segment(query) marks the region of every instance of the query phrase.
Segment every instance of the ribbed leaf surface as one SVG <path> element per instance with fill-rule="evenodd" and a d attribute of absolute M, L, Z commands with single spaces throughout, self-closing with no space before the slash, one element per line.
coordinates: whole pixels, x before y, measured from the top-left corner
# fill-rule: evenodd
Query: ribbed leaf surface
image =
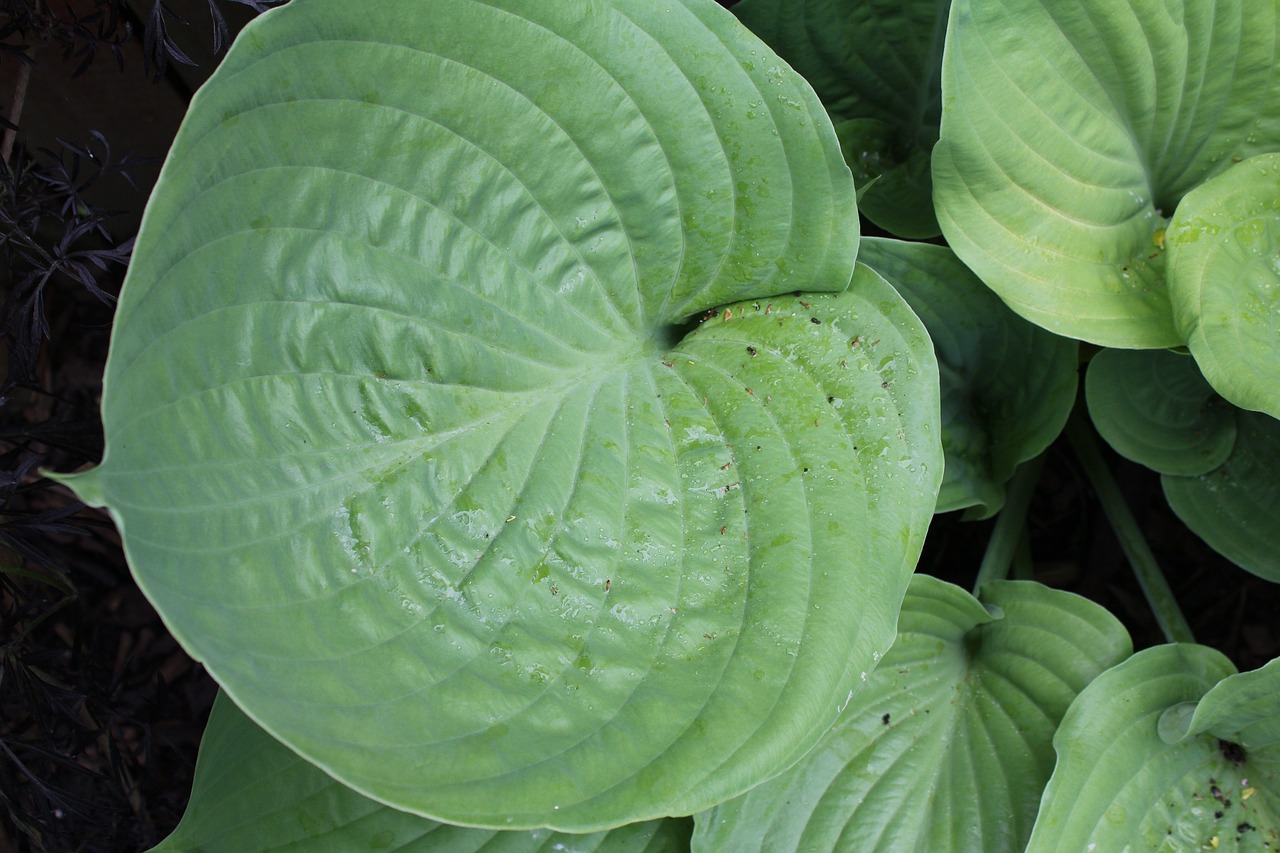
<path fill-rule="evenodd" d="M 984 519 L 999 511 L 1005 500 L 1005 486 L 1019 464 L 1041 453 L 1060 434 L 1076 397 L 1078 345 L 1030 324 L 1012 312 L 945 247 L 870 237 L 861 243 L 859 259 L 888 280 L 910 304 L 930 333 L 939 361 L 946 467 L 937 512 L 968 508 L 973 516 Z"/>
<path fill-rule="evenodd" d="M 811 88 L 710 0 L 665 3 L 516 0 L 298 0 L 255 21 L 193 104 L 150 204 L 119 310 L 102 407 L 108 447 L 102 467 L 71 482 L 86 500 L 111 508 L 137 579 L 178 637 L 259 725 L 338 779 L 382 802 L 454 824 L 589 831 L 710 806 L 785 768 L 813 745 L 893 634 L 894 619 L 934 504 L 940 469 L 936 372 L 926 332 L 883 279 L 853 267 L 857 236 L 853 186 L 831 126 Z M 715 309 L 689 334 L 683 324 Z"/>
<path fill-rule="evenodd" d="M 1185 342 L 1175 323 L 1165 276 L 1164 228 L 1183 195 L 1236 160 L 1280 148 L 1280 12 L 1275 0 L 994 0 L 956 0 L 952 7 L 942 74 L 943 108 L 939 143 L 933 157 L 935 204 L 944 235 L 957 254 L 1020 315 L 1061 334 L 1116 347 L 1168 347 Z"/>
<path fill-rule="evenodd" d="M 1214 470 L 1229 457 L 1237 438 L 1235 409 L 1220 398 L 1203 377 L 1192 357 L 1167 350 L 1132 351 L 1126 350 L 1102 350 L 1089 363 L 1085 385 L 1089 413 L 1100 434 L 1119 454 L 1164 474 L 1195 476 Z"/>
<path fill-rule="evenodd" d="M 568 835 L 547 830 L 502 831 L 449 826 L 386 807 L 343 786 L 275 741 L 221 693 L 215 702 L 202 742 L 191 798 L 181 824 L 154 852 L 199 850 L 208 853 L 348 853 L 362 849 L 390 853 L 552 853 L 559 850 L 580 853 L 680 853 L 688 850 L 691 820 L 671 819 L 632 824 L 611 831 L 581 835 Z"/>
<path fill-rule="evenodd" d="M 1204 646 L 1168 645 L 1144 650 L 1096 679 L 1073 703 L 1053 740 L 1059 758 L 1043 799 L 1027 853 L 1128 850 L 1190 851 L 1201 850 L 1272 850 L 1280 829 L 1280 753 L 1274 741 L 1245 748 L 1235 738 L 1266 717 L 1273 733 L 1277 711 L 1274 701 L 1264 708 L 1256 699 L 1257 687 L 1277 688 L 1275 666 L 1238 676 L 1224 656 Z"/>
<path fill-rule="evenodd" d="M 898 639 L 820 745 L 791 770 L 734 800 L 696 816 L 693 849 L 705 853 L 873 851 L 1021 851 L 1029 835 L 1041 790 L 1053 768 L 1052 733 L 1074 697 L 1091 679 L 1131 653 L 1130 639 L 1116 619 L 1086 599 L 1028 582 L 998 582 L 984 587 L 981 602 L 957 587 L 920 574 L 914 578 L 903 608 Z"/>
<path fill-rule="evenodd" d="M 1240 163 L 1189 193 L 1180 205 L 1168 228 L 1169 273 L 1176 323 L 1206 377 L 1218 392 L 1238 406 L 1280 417 L 1280 281 L 1280 153 L 1257 156 Z"/>

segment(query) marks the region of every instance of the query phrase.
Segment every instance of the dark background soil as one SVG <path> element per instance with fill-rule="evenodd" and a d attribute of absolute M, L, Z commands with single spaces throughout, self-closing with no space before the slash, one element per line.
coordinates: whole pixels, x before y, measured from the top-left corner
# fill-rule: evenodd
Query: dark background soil
<path fill-rule="evenodd" d="M 0 407 L 0 851 L 137 851 L 158 842 L 177 823 L 189 793 L 197 746 L 217 686 L 177 645 L 129 575 L 116 533 L 105 513 L 76 507 L 68 491 L 40 477 L 39 468 L 65 472 L 92 465 L 102 453 L 98 408 L 112 309 L 74 282 L 60 281 L 47 292 L 43 305 L 49 325 L 32 382 L 10 391 Z M 149 0 L 137 0 L 136 36 L 122 44 L 123 71 L 108 57 L 78 77 L 54 47 L 37 53 L 18 141 L 30 151 L 57 148 L 59 138 L 83 144 L 96 129 L 119 151 L 154 159 L 134 171 L 137 189 L 116 178 L 93 188 L 96 202 L 123 212 L 111 221 L 113 238 L 134 234 L 150 185 L 193 91 L 214 66 L 206 0 L 172 0 L 169 5 L 193 23 L 169 33 L 200 66 L 171 66 L 155 83 L 145 71 L 142 33 Z M 1280 587 L 1248 575 L 1209 550 L 1171 514 L 1153 473 L 1108 454 L 1112 467 L 1171 584 L 1198 641 L 1223 651 L 1244 671 L 1280 656 Z M 1128 625 L 1138 649 L 1164 642 L 1114 538 L 1067 446 L 1052 447 L 1029 513 L 1030 542 L 1038 581 L 1085 595 L 1108 608 Z M 920 569 L 970 587 L 985 548 L 992 522 L 964 522 L 954 513 L 937 517 Z M 0 115 L 10 116 L 18 63 L 0 54 Z M 98 282 L 105 290 L 118 293 L 121 275 L 114 270 Z M 230 4 L 225 10 L 234 29 L 251 15 Z M 0 348 L 0 377 L 8 370 L 11 354 Z M 76 0 L 70 7 L 91 8 L 93 0 Z"/>

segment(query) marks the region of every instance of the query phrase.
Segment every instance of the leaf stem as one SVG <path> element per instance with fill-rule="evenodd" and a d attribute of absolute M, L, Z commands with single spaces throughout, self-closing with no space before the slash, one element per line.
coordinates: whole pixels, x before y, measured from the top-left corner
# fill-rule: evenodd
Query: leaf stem
<path fill-rule="evenodd" d="M 1005 504 L 999 513 L 975 580 L 974 589 L 975 597 L 983 585 L 990 581 L 1003 579 L 1008 576 L 1019 542 L 1023 534 L 1026 515 L 1034 489 L 1044 463 L 1044 454 L 1042 453 L 1032 459 L 1021 463 L 1016 470 L 1008 488 Z"/>
<path fill-rule="evenodd" d="M 1164 635 L 1169 642 L 1194 643 L 1193 634 L 1150 548 L 1103 458 L 1093 431 L 1082 408 L 1077 406 L 1068 420 L 1066 434 L 1101 504 L 1111 526 Z"/>
<path fill-rule="evenodd" d="M 1010 575 L 1014 580 L 1034 580 L 1034 566 L 1027 528 L 1024 523 L 1021 531 L 1013 557 Z"/>

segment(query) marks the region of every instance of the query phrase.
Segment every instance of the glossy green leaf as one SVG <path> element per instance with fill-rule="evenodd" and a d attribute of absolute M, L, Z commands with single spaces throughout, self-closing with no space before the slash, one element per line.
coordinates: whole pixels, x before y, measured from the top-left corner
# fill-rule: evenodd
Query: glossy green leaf
<path fill-rule="evenodd" d="M 981 603 L 958 587 L 922 575 L 914 577 L 903 608 L 898 639 L 829 733 L 810 754 L 789 772 L 695 818 L 693 850 L 767 853 L 853 851 L 1020 851 L 1029 834 L 1041 791 L 1053 767 L 1052 734 L 1073 699 L 1093 678 L 1131 653 L 1129 637 L 1115 617 L 1086 599 L 1029 582 L 996 582 L 983 587 Z"/>
<path fill-rule="evenodd" d="M 940 231 L 933 210 L 929 155 L 937 139 L 941 108 L 940 69 L 949 0 L 744 0 L 732 8 L 739 18 L 811 82 L 835 122 L 846 158 L 859 185 L 876 180 L 859 202 L 860 211 L 877 225 L 899 236 L 917 238 L 937 235 Z"/>
<path fill-rule="evenodd" d="M 1273 693 L 1278 684 L 1274 666 L 1240 676 L 1220 653 L 1198 645 L 1168 645 L 1145 650 L 1095 679 L 1070 707 L 1054 740 L 1058 761 L 1042 802 L 1027 853 L 1130 850 L 1172 851 L 1273 849 L 1280 830 L 1280 749 L 1275 742 L 1246 749 L 1232 739 L 1261 719 L 1280 719 Z M 1258 685 L 1273 692 L 1268 708 L 1258 703 Z"/>
<path fill-rule="evenodd" d="M 1198 704 L 1188 726 L 1187 736 L 1210 734 L 1240 746 L 1247 756 L 1251 754 L 1258 760 L 1273 761 L 1272 771 L 1279 770 L 1273 763 L 1280 758 L 1280 707 L 1276 704 L 1280 693 L 1280 659 L 1275 659 L 1260 669 L 1231 676 L 1215 685 Z"/>
<path fill-rule="evenodd" d="M 996 513 L 1004 503 L 1006 486 L 1018 464 L 1040 454 L 1060 433 L 1077 396 L 1077 344 L 1028 323 L 1012 312 L 945 247 L 873 238 L 864 240 L 858 257 L 894 285 L 925 324 L 933 341 L 940 369 L 945 474 L 937 508 L 939 512 L 971 507 L 972 514 L 982 519 Z"/>
<path fill-rule="evenodd" d="M 1269 580 L 1280 582 L 1280 544 L 1275 535 L 1276 508 L 1280 505 L 1280 421 L 1263 414 L 1236 410 L 1237 437 L 1230 454 L 1221 465 L 1198 476 L 1163 476 L 1162 486 L 1171 507 L 1187 526 L 1214 549 L 1244 569 Z"/>
<path fill-rule="evenodd" d="M 1230 454 L 1237 438 L 1235 409 L 1218 396 L 1189 356 L 1166 350 L 1102 350 L 1091 359 L 1085 381 L 1086 398 L 1091 419 L 1104 439 L 1120 454 L 1161 473 L 1188 476 L 1200 475 L 1219 467 Z"/>
<path fill-rule="evenodd" d="M 1241 407 L 1280 417 L 1280 152 L 1252 157 L 1190 191 L 1179 205 L 1165 236 L 1169 259 L 1169 277 L 1175 317 L 1180 332 L 1209 382 L 1222 396 Z"/>
<path fill-rule="evenodd" d="M 709 807 L 788 767 L 818 740 L 892 633 L 941 480 L 936 367 L 925 330 L 882 278 L 855 264 L 854 187 L 826 113 L 809 87 L 712 0 L 661 3 L 518 0 L 297 0 L 254 21 L 193 105 L 152 197 L 120 304 L 102 402 L 108 449 L 100 468 L 69 481 L 86 500 L 111 508 L 137 579 L 180 641 L 265 730 L 349 786 L 387 804 L 456 825 L 587 831 Z"/>
<path fill-rule="evenodd" d="M 628 825 L 610 831 L 585 835 L 568 835 L 547 830 L 506 831 L 453 827 L 386 807 L 345 787 L 279 743 L 254 723 L 221 693 L 215 702 L 201 746 L 191 798 L 180 825 L 155 849 L 156 853 L 199 851 L 206 853 L 265 853 L 271 851 L 306 853 L 380 851 L 387 853 L 547 853 L 572 850 L 582 853 L 677 853 L 689 850 L 690 820 L 670 819 Z"/>
<path fill-rule="evenodd" d="M 1020 315 L 1061 334 L 1116 347 L 1168 347 L 1185 342 L 1175 323 L 1165 278 L 1164 226 L 1185 194 L 1238 159 L 1280 148 L 1280 10 L 1274 0 L 1002 0 L 995 2 L 956 1 L 952 7 L 942 74 L 944 104 L 939 142 L 933 157 L 935 204 L 944 235 L 957 254 Z"/>

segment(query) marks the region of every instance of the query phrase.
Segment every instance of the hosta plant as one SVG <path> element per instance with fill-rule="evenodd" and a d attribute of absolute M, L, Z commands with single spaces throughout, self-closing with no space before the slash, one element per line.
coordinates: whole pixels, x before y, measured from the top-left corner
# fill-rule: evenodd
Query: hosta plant
<path fill-rule="evenodd" d="M 1162 473 L 1172 507 L 1214 548 L 1261 578 L 1280 578 L 1267 518 L 1275 486 L 1280 114 L 1277 0 L 953 3 L 743 2 L 740 20 L 709 0 L 370 0 L 296 0 L 251 24 L 192 106 L 152 197 L 120 304 L 102 400 L 108 447 L 100 468 L 65 479 L 83 499 L 112 511 L 137 580 L 183 644 L 221 684 L 187 819 L 159 849 L 646 850 L 1114 850 L 1267 845 L 1277 834 L 1276 667 L 1243 673 L 1194 640 L 1105 466 L 1089 419 L 1118 452 Z M 1171 643 L 1133 655 L 1129 635 L 1100 605 L 1008 574 L 1043 453 L 1065 428 Z M 913 573 L 933 511 L 961 509 L 974 519 L 999 514 L 974 593 Z M 909 238 L 942 232 L 947 246 L 859 236 L 858 197 L 875 221 Z M 913 56 L 914 77 L 865 74 L 891 53 Z M 1085 409 L 1076 402 L 1081 339 L 1086 348 Z"/>
<path fill-rule="evenodd" d="M 853 182 L 821 105 L 804 81 L 721 9 L 709 3 L 576 5 L 305 1 L 258 19 L 194 103 L 152 199 L 115 330 L 103 408 L 109 446 L 101 467 L 70 482 L 85 500 L 111 508 L 139 582 L 182 641 L 253 721 L 341 782 L 380 801 L 439 821 L 476 826 L 590 831 L 710 807 L 781 771 L 811 749 L 887 649 L 942 478 L 937 370 L 926 331 L 887 281 L 855 261 L 858 236 Z M 545 71 L 531 75 L 527 56 L 545 56 Z"/>

